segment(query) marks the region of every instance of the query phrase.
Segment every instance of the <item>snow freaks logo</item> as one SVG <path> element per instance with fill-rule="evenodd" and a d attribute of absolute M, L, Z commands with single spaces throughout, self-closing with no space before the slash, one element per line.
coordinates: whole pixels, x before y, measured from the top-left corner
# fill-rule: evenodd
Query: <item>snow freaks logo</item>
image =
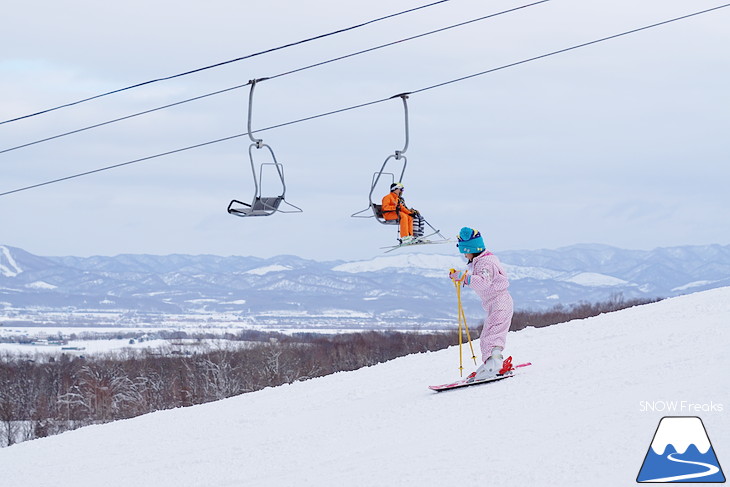
<path fill-rule="evenodd" d="M 687 482 L 700 483 L 722 483 L 726 480 L 706 431 L 704 425 L 699 417 L 664 417 L 660 421 L 641 468 L 636 480 L 640 483 L 664 483 L 673 482 L 682 483 Z"/>

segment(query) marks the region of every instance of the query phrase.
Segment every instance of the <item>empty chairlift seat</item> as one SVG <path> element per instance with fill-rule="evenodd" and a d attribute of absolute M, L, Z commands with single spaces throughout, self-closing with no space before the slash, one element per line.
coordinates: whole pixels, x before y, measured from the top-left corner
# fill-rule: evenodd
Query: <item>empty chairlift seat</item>
<path fill-rule="evenodd" d="M 227 212 L 232 215 L 241 217 L 268 216 L 278 212 L 285 213 L 295 213 L 302 212 L 302 209 L 290 203 L 285 200 L 286 187 L 284 175 L 283 165 L 278 162 L 272 149 L 260 139 L 255 139 L 252 134 L 251 123 L 251 117 L 253 93 L 256 82 L 261 80 L 252 80 L 249 96 L 248 127 L 248 135 L 252 142 L 249 147 L 249 159 L 255 188 L 254 195 L 250 204 L 236 199 L 231 200 L 227 208 Z M 280 183 L 280 194 L 276 196 L 262 196 L 263 169 L 268 166 L 274 167 Z M 272 162 L 261 163 L 257 174 L 254 158 L 254 150 L 267 149 Z M 282 203 L 286 205 L 286 209 L 282 209 Z"/>
<path fill-rule="evenodd" d="M 280 204 L 284 200 L 282 196 L 276 197 L 255 197 L 252 203 L 248 204 L 235 199 L 231 201 L 227 209 L 228 213 L 237 216 L 268 216 L 278 211 Z"/>

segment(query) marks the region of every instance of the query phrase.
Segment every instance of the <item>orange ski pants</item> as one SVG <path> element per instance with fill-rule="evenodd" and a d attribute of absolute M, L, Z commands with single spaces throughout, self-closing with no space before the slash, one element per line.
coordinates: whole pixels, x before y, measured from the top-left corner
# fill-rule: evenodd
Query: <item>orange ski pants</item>
<path fill-rule="evenodd" d="M 407 209 L 401 208 L 399 215 L 400 216 L 399 223 L 399 227 L 400 237 L 411 236 L 413 235 L 413 217 L 411 212 Z M 386 220 L 395 220 L 396 212 L 384 212 L 383 215 Z"/>

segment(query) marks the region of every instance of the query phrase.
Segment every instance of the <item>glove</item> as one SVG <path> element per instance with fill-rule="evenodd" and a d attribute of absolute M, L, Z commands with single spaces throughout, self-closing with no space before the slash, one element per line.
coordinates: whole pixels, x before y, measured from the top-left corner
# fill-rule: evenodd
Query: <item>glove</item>
<path fill-rule="evenodd" d="M 470 280 L 470 276 L 468 275 L 468 271 L 458 271 L 455 269 L 451 269 L 449 275 L 452 280 L 456 282 L 462 282 L 468 285 Z"/>

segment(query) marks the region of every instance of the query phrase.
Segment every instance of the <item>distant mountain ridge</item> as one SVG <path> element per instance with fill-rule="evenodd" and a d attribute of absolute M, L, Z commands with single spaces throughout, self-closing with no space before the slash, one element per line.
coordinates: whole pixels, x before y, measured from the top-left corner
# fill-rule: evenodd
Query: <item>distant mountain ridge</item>
<path fill-rule="evenodd" d="M 10 246 L 0 246 L 0 323 L 35 323 L 127 325 L 152 325 L 197 324 L 201 326 L 324 327 L 413 327 L 450 323 L 456 315 L 454 289 L 446 274 L 449 267 L 465 268 L 465 261 L 458 255 L 404 253 L 361 261 L 317 261 L 286 255 L 266 259 L 253 257 L 173 254 L 169 255 L 124 254 L 112 257 L 40 257 Z M 730 246 L 713 245 L 660 248 L 649 251 L 627 250 L 603 245 L 585 244 L 551 250 L 505 251 L 497 254 L 506 267 L 517 309 L 544 309 L 559 304 L 602 301 L 619 294 L 626 298 L 666 297 L 730 285 Z M 477 318 L 483 313 L 473 293 L 464 293 L 466 313 Z"/>

